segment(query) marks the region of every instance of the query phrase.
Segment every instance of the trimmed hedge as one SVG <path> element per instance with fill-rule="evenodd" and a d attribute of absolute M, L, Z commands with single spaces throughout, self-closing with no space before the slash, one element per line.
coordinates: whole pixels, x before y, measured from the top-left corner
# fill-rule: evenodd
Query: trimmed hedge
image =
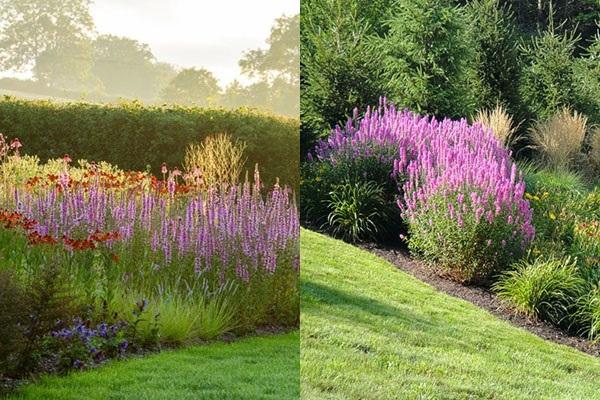
<path fill-rule="evenodd" d="M 296 189 L 299 183 L 299 120 L 262 113 L 249 109 L 229 110 L 174 106 L 146 106 L 136 102 L 113 105 L 105 105 L 82 103 L 56 103 L 48 101 L 28 101 L 6 96 L 0 100 L 0 132 L 10 137 L 17 137 L 22 141 L 26 153 L 35 154 L 43 160 L 61 157 L 67 153 L 74 159 L 86 159 L 90 161 L 106 161 L 125 169 L 144 170 L 150 167 L 155 174 L 159 174 L 161 163 L 165 162 L 171 167 L 182 164 L 187 145 L 191 142 L 198 142 L 210 134 L 226 133 L 247 143 L 247 168 L 252 172 L 255 163 L 259 164 L 261 176 L 266 183 L 272 184 L 278 176 L 282 182 Z"/>

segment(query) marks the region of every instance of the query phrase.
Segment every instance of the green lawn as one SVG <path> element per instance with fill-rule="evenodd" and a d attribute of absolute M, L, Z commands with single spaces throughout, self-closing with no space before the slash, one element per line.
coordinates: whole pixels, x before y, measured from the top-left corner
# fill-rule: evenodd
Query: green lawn
<path fill-rule="evenodd" d="M 600 399 L 600 360 L 567 347 L 545 341 L 521 329 L 516 328 L 469 303 L 446 295 L 402 272 L 380 258 L 341 242 L 304 230 L 301 237 L 302 273 L 301 368 L 301 391 L 303 399 L 543 399 Z"/>
<path fill-rule="evenodd" d="M 193 347 L 131 360 L 114 362 L 99 369 L 76 373 L 63 377 L 46 377 L 38 383 L 27 386 L 10 399 L 95 400 L 114 400 L 199 399 L 274 399 L 299 399 L 299 338 L 297 333 L 266 337 L 255 337 L 228 344 L 217 344 Z"/>

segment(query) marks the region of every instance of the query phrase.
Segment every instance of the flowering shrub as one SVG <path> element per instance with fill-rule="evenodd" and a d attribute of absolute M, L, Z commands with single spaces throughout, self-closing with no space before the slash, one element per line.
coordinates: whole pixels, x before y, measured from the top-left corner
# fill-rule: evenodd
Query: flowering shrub
<path fill-rule="evenodd" d="M 333 235 L 347 239 L 354 237 L 353 241 L 368 239 L 377 239 L 390 234 L 396 236 L 400 231 L 400 220 L 398 216 L 396 202 L 398 195 L 398 181 L 391 173 L 397 149 L 393 142 L 379 142 L 374 140 L 356 141 L 346 141 L 340 127 L 336 127 L 329 141 L 319 141 L 314 154 L 308 154 L 308 161 L 303 165 L 302 172 L 301 200 L 302 204 L 302 218 L 312 224 L 321 227 L 328 228 Z M 345 184 L 354 187 L 364 185 L 381 187 L 382 194 L 373 193 L 372 198 L 368 199 L 363 195 L 368 192 L 362 191 L 362 203 L 369 206 L 363 210 L 363 215 L 379 215 L 383 218 L 367 219 L 356 216 L 356 224 L 348 225 L 348 227 L 360 225 L 373 225 L 371 229 L 357 235 L 341 225 L 334 229 L 330 224 L 331 214 L 331 206 L 338 203 L 334 198 Z M 348 123 L 344 129 L 353 131 L 352 123 Z"/>
<path fill-rule="evenodd" d="M 383 99 L 377 109 L 367 109 L 363 118 L 355 122 L 349 121 L 345 128 L 336 128 L 327 141 L 320 141 L 315 150 L 317 158 L 334 162 L 338 154 L 373 143 L 379 146 L 395 146 L 395 153 L 391 159 L 392 167 L 389 171 L 399 184 L 400 196 L 398 203 L 403 218 L 409 225 L 409 245 L 413 250 L 422 254 L 427 261 L 434 263 L 462 282 L 483 281 L 520 254 L 534 237 L 534 228 L 531 222 L 532 215 L 528 200 L 524 199 L 525 185 L 509 153 L 494 136 L 480 125 L 469 126 L 466 121 L 437 120 L 433 118 L 419 116 L 408 111 L 399 111 Z"/>

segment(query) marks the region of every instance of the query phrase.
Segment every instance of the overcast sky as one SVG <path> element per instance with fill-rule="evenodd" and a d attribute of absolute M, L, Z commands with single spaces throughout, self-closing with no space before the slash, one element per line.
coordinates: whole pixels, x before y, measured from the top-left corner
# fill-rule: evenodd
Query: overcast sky
<path fill-rule="evenodd" d="M 299 13 L 299 0 L 105 0 L 95 0 L 91 10 L 99 34 L 108 33 L 132 38 L 149 45 L 157 59 L 185 67 L 204 67 L 211 71 L 225 84 L 239 76 L 238 61 L 245 50 L 264 46 L 274 20 L 284 14 L 291 16 Z"/>

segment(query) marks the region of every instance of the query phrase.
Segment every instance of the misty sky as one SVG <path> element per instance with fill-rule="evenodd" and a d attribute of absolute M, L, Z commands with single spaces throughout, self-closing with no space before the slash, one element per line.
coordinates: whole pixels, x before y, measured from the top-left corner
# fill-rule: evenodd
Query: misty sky
<path fill-rule="evenodd" d="M 203 67 L 211 70 L 224 86 L 240 75 L 238 63 L 243 51 L 266 46 L 265 41 L 268 37 L 275 19 L 285 14 L 289 16 L 299 13 L 299 0 L 219 0 L 215 1 L 201 0 L 94 0 L 91 11 L 99 34 L 110 34 L 129 37 L 150 45 L 151 49 L 158 60 L 184 67 Z M 0 76 L 30 77 L 30 73 L 16 74 L 10 71 L 5 71 Z"/>
<path fill-rule="evenodd" d="M 199 0 L 95 0 L 91 10 L 99 34 L 108 33 L 130 37 L 139 41 L 149 44 L 157 59 L 185 67 L 197 66 L 208 68 L 224 85 L 239 76 L 239 68 L 237 63 L 243 51 L 264 46 L 274 20 L 283 14 L 292 15 L 299 13 L 299 0 L 219 0 L 215 1 Z"/>

